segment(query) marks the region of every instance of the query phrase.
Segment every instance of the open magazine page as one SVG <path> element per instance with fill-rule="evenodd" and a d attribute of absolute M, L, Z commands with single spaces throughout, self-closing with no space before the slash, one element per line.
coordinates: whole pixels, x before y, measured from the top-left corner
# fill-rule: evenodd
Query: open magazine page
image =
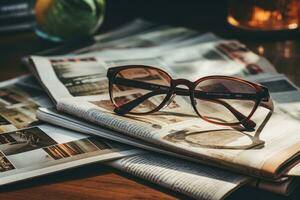
<path fill-rule="evenodd" d="M 152 51 L 153 48 L 141 48 L 129 50 L 119 50 L 98 52 L 86 55 L 65 57 L 49 57 L 49 59 L 41 57 L 33 57 L 35 67 L 33 71 L 39 74 L 44 70 L 44 74 L 50 74 L 50 76 L 39 76 L 36 78 L 41 79 L 42 84 L 47 84 L 46 89 L 51 91 L 51 95 L 55 100 L 67 97 L 101 95 L 108 87 L 107 83 L 106 72 L 109 67 L 120 65 L 138 64 L 151 65 L 158 67 L 165 67 L 170 68 L 174 73 L 183 78 L 188 78 L 192 80 L 207 75 L 221 74 L 226 75 L 238 75 L 243 76 L 251 74 L 267 73 L 276 73 L 275 69 L 265 60 L 246 49 L 244 52 L 238 52 L 239 48 L 245 48 L 243 45 L 235 41 L 228 42 L 216 39 L 212 43 L 210 35 L 205 34 L 198 37 L 202 39 L 197 44 L 191 47 L 182 47 L 172 51 L 165 51 L 159 47 Z M 218 50 L 218 46 L 226 46 L 228 49 L 233 48 L 232 52 L 223 53 L 222 51 Z M 232 58 L 236 54 L 240 55 Z"/>
<path fill-rule="evenodd" d="M 107 92 L 107 81 L 105 74 L 109 66 L 128 64 L 145 64 L 157 66 L 164 66 L 168 61 L 163 53 L 160 57 L 155 56 L 143 58 L 141 54 L 135 58 L 127 59 L 123 57 L 114 58 L 105 56 L 101 57 L 101 52 L 98 57 L 93 56 L 55 57 L 48 58 L 42 57 L 32 57 L 40 79 L 53 96 L 58 100 L 57 108 L 66 112 L 120 132 L 136 137 L 149 140 L 196 157 L 203 162 L 208 160 L 214 164 L 231 168 L 233 164 L 235 169 L 259 176 L 262 175 L 271 177 L 281 175 L 285 163 L 296 155 L 299 149 L 295 147 L 300 138 L 294 132 L 299 128 L 296 120 L 288 120 L 289 126 L 283 132 L 279 131 L 280 122 L 286 120 L 286 116 L 275 113 L 267 124 L 265 119 L 268 114 L 266 109 L 261 108 L 254 114 L 253 119 L 259 127 L 256 132 L 247 132 L 226 127 L 212 125 L 201 120 L 191 110 L 190 102 L 186 102 L 184 98 L 177 97 L 168 107 L 152 115 L 138 116 L 129 115 L 122 117 L 114 114 Z M 219 57 L 211 57 L 206 66 L 210 66 L 211 74 L 221 73 L 222 63 L 230 62 L 229 55 L 234 57 L 230 60 L 237 70 L 227 72 L 226 67 L 223 72 L 229 75 L 240 74 L 244 75 L 251 74 L 257 74 L 265 72 L 276 73 L 272 66 L 258 65 L 259 57 L 240 47 L 234 50 L 238 43 L 219 41 L 214 43 L 203 43 L 204 48 L 198 51 L 203 55 L 205 50 L 209 52 L 216 52 L 227 59 L 220 61 Z M 128 98 L 132 95 L 137 95 L 135 90 L 127 91 L 120 90 L 120 97 Z M 161 100 L 153 98 L 150 104 L 156 104 Z M 173 60 L 179 62 L 177 53 Z M 229 50 L 232 46 L 233 50 L 225 53 L 224 49 Z M 172 52 L 168 56 L 172 59 Z M 151 78 L 154 74 L 147 74 Z M 276 158 L 277 162 L 271 162 Z M 42 76 L 46 73 L 48 77 Z M 172 64 L 168 67 L 172 69 Z M 217 111 L 212 109 L 212 113 Z"/>
<path fill-rule="evenodd" d="M 189 162 L 155 154 L 146 154 L 138 155 L 117 160 L 109 163 L 109 165 L 121 170 L 129 173 L 175 191 L 185 194 L 196 199 L 215 200 L 223 199 L 236 189 L 241 186 L 250 181 L 252 179 L 241 175 L 233 174 L 229 172 Z"/>
<path fill-rule="evenodd" d="M 0 148 L 1 152 L 0 177 L 0 185 L 22 180 L 78 166 L 96 162 L 109 160 L 139 153 L 140 152 L 123 145 L 106 141 L 97 137 L 92 137 L 52 126 L 48 125 L 40 125 L 11 132 L 2 133 L 0 136 L 1 140 Z"/>
<path fill-rule="evenodd" d="M 193 39 L 182 42 L 179 42 L 172 45 L 166 45 L 157 47 L 147 48 L 119 49 L 101 51 L 88 53 L 89 55 L 97 57 L 106 62 L 110 67 L 112 66 L 130 64 L 150 64 L 143 62 L 147 60 L 151 61 L 156 60 L 160 61 L 162 66 L 172 68 L 170 70 L 182 78 L 187 78 L 192 81 L 196 80 L 204 76 L 219 74 L 228 75 L 243 76 L 243 77 L 256 74 L 267 73 L 277 73 L 274 67 L 264 58 L 257 55 L 250 51 L 242 44 L 237 41 L 231 40 L 223 40 L 210 33 L 206 33 Z"/>
<path fill-rule="evenodd" d="M 242 44 L 234 40 L 220 40 L 209 41 L 200 44 L 196 44 L 171 51 L 162 54 L 161 59 L 165 62 L 167 66 L 170 66 L 171 70 L 181 78 L 186 78 L 192 81 L 194 81 L 204 76 L 220 74 L 225 75 L 245 76 L 264 73 L 277 73 L 274 68 L 266 59 L 255 54 L 248 49 Z"/>
<path fill-rule="evenodd" d="M 45 94 L 34 80 L 32 76 L 21 76 L 21 77 L 6 81 L 0 83 L 0 185 L 2 185 L 66 169 L 94 162 L 110 160 L 139 153 L 139 151 L 129 147 L 113 142 L 67 130 L 53 126 L 41 124 L 36 117 L 36 112 L 39 106 L 48 107 L 53 106 Z"/>

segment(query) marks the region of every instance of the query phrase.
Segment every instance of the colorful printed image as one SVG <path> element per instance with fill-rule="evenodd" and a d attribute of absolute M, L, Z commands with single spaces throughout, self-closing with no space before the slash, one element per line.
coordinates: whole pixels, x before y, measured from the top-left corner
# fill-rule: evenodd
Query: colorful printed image
<path fill-rule="evenodd" d="M 0 134 L 0 149 L 6 156 L 20 153 L 37 149 L 44 147 L 49 146 L 56 144 L 56 142 L 50 137 L 40 129 L 37 127 L 32 127 L 34 128 L 30 128 L 22 130 Z"/>
<path fill-rule="evenodd" d="M 111 147 L 104 143 L 100 141 L 93 138 L 87 138 L 89 139 L 84 139 L 76 141 L 69 142 L 67 143 L 54 145 L 49 147 L 43 148 L 50 156 L 56 160 L 73 156 L 85 153 L 94 152 L 100 150 L 111 149 Z"/>
<path fill-rule="evenodd" d="M 108 93 L 108 83 L 106 77 L 106 68 L 100 65 L 95 58 L 90 57 L 92 58 L 59 60 L 59 59 L 54 60 L 54 59 L 51 60 L 52 66 L 58 78 L 64 85 L 72 96 L 83 96 L 96 95 L 101 94 Z"/>

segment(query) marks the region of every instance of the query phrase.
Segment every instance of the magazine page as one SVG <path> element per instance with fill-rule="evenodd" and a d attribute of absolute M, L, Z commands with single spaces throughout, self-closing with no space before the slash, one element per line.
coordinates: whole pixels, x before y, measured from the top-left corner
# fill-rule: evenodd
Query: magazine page
<path fill-rule="evenodd" d="M 232 75 L 244 77 L 264 73 L 276 74 L 277 73 L 275 69 L 266 59 L 255 54 L 248 49 L 242 44 L 234 40 L 223 40 L 210 33 L 206 33 L 199 36 L 194 39 L 188 40 L 184 40 L 184 42 L 178 42 L 174 44 L 166 45 L 157 47 L 147 48 L 119 49 L 107 50 L 99 52 L 90 52 L 89 55 L 99 58 L 107 63 L 110 67 L 114 66 L 130 64 L 146 64 L 150 65 L 154 61 L 159 61 L 161 66 L 167 67 L 174 73 L 181 76 L 179 78 L 186 78 L 192 81 L 194 81 L 204 76 L 220 74 L 225 75 Z M 221 49 L 226 47 L 226 51 Z M 151 63 L 144 62 L 148 60 Z"/>
<path fill-rule="evenodd" d="M 264 58 L 255 54 L 251 51 L 243 44 L 235 40 L 226 40 L 218 39 L 220 40 L 209 41 L 180 48 L 166 53 L 161 56 L 163 60 L 171 69 L 175 74 L 180 75 L 180 78 L 185 78 L 194 81 L 204 76 L 214 75 L 218 74 L 223 75 L 231 75 L 245 77 L 252 75 L 267 73 L 275 74 L 277 73 L 274 67 Z"/>
<path fill-rule="evenodd" d="M 168 157 L 150 153 L 144 154 L 125 158 L 110 162 L 109 165 L 128 173 L 167 188 L 184 194 L 196 199 L 211 200 L 216 200 L 223 199 L 235 190 L 251 180 L 252 179 L 241 175 L 233 174 L 229 172 L 193 163 L 183 160 L 179 160 Z"/>
<path fill-rule="evenodd" d="M 86 135 L 49 125 L 43 125 L 36 117 L 36 112 L 39 106 L 48 107 L 52 107 L 53 105 L 32 76 L 23 76 L 0 83 L 0 178 L 0 185 L 2 185 L 62 170 L 94 162 L 104 161 L 124 157 L 122 156 L 134 155 L 141 152 L 130 147 L 99 138 Z"/>
<path fill-rule="evenodd" d="M 191 47 L 182 47 L 175 50 L 166 52 L 160 48 L 155 48 L 154 52 L 152 48 L 141 48 L 129 50 L 118 50 L 99 52 L 85 55 L 64 57 L 65 56 L 55 57 L 42 57 L 32 56 L 33 66 L 30 66 L 37 75 L 43 85 L 47 84 L 45 89 L 50 91 L 50 95 L 56 100 L 69 97 L 85 96 L 100 95 L 107 90 L 107 82 L 106 73 L 108 68 L 113 66 L 135 64 L 151 65 L 157 67 L 170 68 L 169 72 L 180 74 L 180 77 L 185 78 L 189 77 L 190 80 L 204 76 L 218 74 L 247 76 L 245 75 L 264 73 L 276 73 L 275 69 L 267 61 L 247 50 L 242 50 L 245 52 L 240 52 L 238 59 L 232 59 L 229 53 L 225 54 L 218 50 L 218 46 L 228 46 L 228 48 L 243 48 L 245 46 L 235 41 L 230 42 L 217 40 L 213 42 L 209 41 L 210 36 L 205 34 L 200 36 L 201 40 L 198 44 Z M 43 72 L 50 76 L 43 76 Z"/>
<path fill-rule="evenodd" d="M 1 156 L 0 169 L 0 185 L 22 180 L 67 169 L 78 166 L 101 161 L 105 161 L 139 153 L 139 151 L 127 146 L 106 141 L 98 137 L 91 137 L 75 132 L 48 125 L 39 125 L 32 127 L 4 133 L 0 135 L 1 144 L 0 145 Z"/>

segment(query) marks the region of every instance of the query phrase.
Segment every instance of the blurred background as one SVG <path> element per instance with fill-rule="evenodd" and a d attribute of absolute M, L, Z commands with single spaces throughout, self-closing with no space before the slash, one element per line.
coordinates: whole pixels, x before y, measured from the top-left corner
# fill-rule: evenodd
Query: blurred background
<path fill-rule="evenodd" d="M 295 82 L 300 86 L 300 79 L 296 79 L 300 73 L 299 55 L 300 49 L 300 44 L 299 40 L 300 36 L 299 28 L 293 25 L 296 29 L 292 31 L 280 31 L 263 34 L 264 32 L 242 31 L 232 28 L 226 21 L 229 4 L 234 5 L 239 5 L 237 8 L 243 16 L 244 10 L 242 6 L 246 6 L 250 3 L 259 3 L 263 6 L 279 2 L 288 3 L 292 2 L 294 3 L 289 9 L 298 11 L 296 20 L 300 20 L 299 8 L 300 4 L 300 0 L 200 0 L 106 0 L 105 16 L 102 24 L 96 33 L 101 33 L 117 27 L 138 17 L 161 24 L 179 25 L 202 31 L 208 31 L 213 32 L 220 36 L 227 38 L 239 39 L 244 43 L 253 51 L 269 59 L 279 71 L 286 74 Z M 21 64 L 21 57 L 60 45 L 59 44 L 44 40 L 36 36 L 33 27 L 36 22 L 33 9 L 36 0 L 0 0 L 0 49 L 1 53 L 0 58 L 4 66 L 0 66 L 2 68 L 6 66 Z M 268 21 L 266 17 L 271 16 L 278 18 L 283 17 L 267 12 L 261 12 L 257 16 Z M 5 68 L 7 69 L 1 73 L 0 77 L 12 77 L 16 72 L 11 73 L 9 68 Z M 48 2 L 53 0 L 42 0 L 41 1 Z"/>
<path fill-rule="evenodd" d="M 196 28 L 207 29 L 207 28 L 220 29 L 224 26 L 227 12 L 227 8 L 228 0 L 184 0 L 136 0 L 106 0 L 106 7 L 105 20 L 101 29 L 104 30 L 112 28 L 137 17 L 141 17 L 155 22 L 180 25 Z M 35 1 L 33 0 L 1 0 L 0 5 L 0 24 L 2 32 L 6 30 L 23 29 L 29 28 L 32 24 L 34 20 L 34 15 L 33 10 L 30 11 L 30 7 L 33 8 Z"/>
<path fill-rule="evenodd" d="M 219 30 L 223 29 L 226 24 L 227 7 L 228 1 L 224 0 L 220 1 L 221 0 L 184 0 L 150 0 L 108 0 L 107 3 L 107 17 L 103 27 L 109 27 L 110 25 L 122 23 L 125 21 L 130 20 L 138 16 L 146 19 L 160 23 L 172 24 L 177 25 L 181 25 L 197 29 L 201 29 L 206 30 L 208 29 Z M 112 21 L 115 23 L 110 24 Z"/>

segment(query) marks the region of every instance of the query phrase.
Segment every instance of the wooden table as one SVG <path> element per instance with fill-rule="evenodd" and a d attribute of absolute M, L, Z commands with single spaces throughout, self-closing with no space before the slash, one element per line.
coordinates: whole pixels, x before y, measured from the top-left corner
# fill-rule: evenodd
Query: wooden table
<path fill-rule="evenodd" d="M 45 199 L 49 200 L 64 199 L 80 200 L 87 199 L 91 200 L 108 199 L 173 199 L 182 198 L 186 199 L 186 197 L 129 175 L 122 173 L 100 164 L 94 164 L 57 173 L 10 185 L 4 187 L 0 187 L 0 199 L 29 200 Z M 21 66 L 20 57 L 31 54 L 54 46 L 54 44 L 38 39 L 31 31 L 13 34 L 0 35 L 0 81 L 20 75 L 28 72 L 25 68 Z M 276 66 L 279 71 L 285 73 L 295 82 L 300 85 L 299 71 L 300 71 L 299 61 L 300 41 L 283 41 L 279 42 L 269 41 L 248 41 L 244 41 L 254 52 L 259 52 L 271 60 Z M 289 198 L 249 188 L 241 188 L 227 198 L 229 199 L 300 199 L 300 186 Z"/>

